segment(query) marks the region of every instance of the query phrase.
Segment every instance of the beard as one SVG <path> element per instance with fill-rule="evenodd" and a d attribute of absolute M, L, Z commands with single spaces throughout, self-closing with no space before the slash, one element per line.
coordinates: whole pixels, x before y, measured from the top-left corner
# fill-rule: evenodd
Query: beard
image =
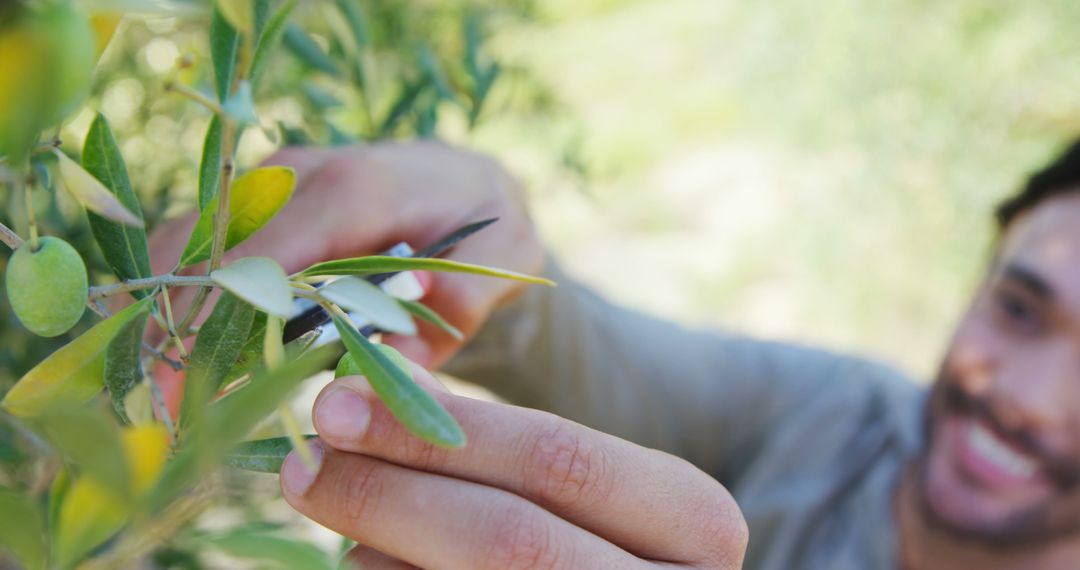
<path fill-rule="evenodd" d="M 1064 539 L 1080 537 L 1080 469 L 1074 460 L 1050 454 L 1031 431 L 1012 429 L 1005 427 L 993 412 L 990 404 L 959 389 L 959 384 L 943 374 L 934 385 L 925 417 L 924 442 L 922 451 L 913 464 L 920 513 L 927 527 L 958 542 L 971 543 L 990 550 L 1017 550 L 1038 548 Z M 1055 492 L 1047 498 L 1013 510 L 1006 516 L 983 521 L 958 520 L 946 513 L 934 502 L 931 489 L 930 464 L 935 445 L 940 445 L 942 426 L 946 418 L 966 416 L 989 424 L 1011 444 L 1039 461 L 1052 481 Z"/>

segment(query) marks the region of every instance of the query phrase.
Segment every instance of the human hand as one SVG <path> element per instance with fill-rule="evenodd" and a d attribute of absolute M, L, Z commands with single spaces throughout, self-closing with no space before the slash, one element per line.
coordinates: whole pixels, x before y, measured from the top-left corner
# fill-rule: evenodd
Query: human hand
<path fill-rule="evenodd" d="M 746 525 L 730 494 L 716 481 L 680 458 L 639 446 L 543 412 L 452 395 L 421 367 L 413 365 L 413 377 L 459 420 L 470 441 L 460 450 L 440 449 L 413 437 L 389 414 L 362 377 L 344 377 L 328 385 L 319 396 L 312 415 L 320 438 L 310 444 L 321 465 L 312 475 L 294 451 L 286 460 L 280 473 L 284 497 L 293 507 L 316 521 L 360 543 L 348 556 L 364 568 L 491 569 L 524 568 L 740 568 L 747 540 Z"/>
<path fill-rule="evenodd" d="M 291 201 L 261 231 L 226 254 L 226 260 L 253 255 L 272 256 L 290 273 L 324 260 L 374 254 L 402 240 L 423 248 L 465 223 L 498 216 L 499 222 L 455 247 L 448 258 L 527 273 L 541 272 L 544 252 L 524 206 L 520 187 L 500 166 L 488 157 L 435 142 L 407 143 L 386 143 L 350 148 L 287 148 L 276 153 L 265 162 L 295 168 L 298 186 Z M 476 331 L 495 307 L 521 290 L 522 283 L 462 274 L 432 274 L 424 301 L 468 337 Z M 461 344 L 427 323 L 419 323 L 420 336 L 387 340 L 404 354 L 430 368 L 438 368 Z M 155 273 L 167 272 L 180 254 L 197 215 L 191 215 L 163 226 L 150 239 L 152 261 L 156 262 Z M 183 308 L 193 292 L 191 287 L 174 293 L 174 304 Z"/>

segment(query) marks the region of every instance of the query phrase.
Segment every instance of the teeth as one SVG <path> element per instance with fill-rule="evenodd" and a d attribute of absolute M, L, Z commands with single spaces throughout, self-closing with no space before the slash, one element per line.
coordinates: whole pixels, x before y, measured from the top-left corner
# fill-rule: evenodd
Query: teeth
<path fill-rule="evenodd" d="M 969 422 L 967 433 L 967 439 L 973 450 L 989 462 L 1008 474 L 1016 478 L 1027 479 L 1033 477 L 1037 469 L 1037 464 L 1031 459 L 1016 452 L 1004 443 L 994 434 L 978 422 Z"/>

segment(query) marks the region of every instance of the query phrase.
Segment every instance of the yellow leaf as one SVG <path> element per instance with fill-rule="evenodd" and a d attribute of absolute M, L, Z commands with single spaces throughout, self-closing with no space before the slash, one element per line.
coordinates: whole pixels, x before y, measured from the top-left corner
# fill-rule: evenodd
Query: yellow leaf
<path fill-rule="evenodd" d="M 55 530 L 54 556 L 59 567 L 70 567 L 89 551 L 109 538 L 123 526 L 129 515 L 128 508 L 121 502 L 115 500 L 97 480 L 84 476 L 73 483 L 64 497 L 64 501 L 59 510 L 59 520 Z"/>
<path fill-rule="evenodd" d="M 54 352 L 23 376 L 7 394 L 0 405 L 10 413 L 19 417 L 36 416 L 54 406 L 78 405 L 89 400 L 103 389 L 105 359 L 109 343 L 122 328 L 133 319 L 145 314 L 152 299 L 147 297 L 93 327 L 69 343 Z"/>
<path fill-rule="evenodd" d="M 163 468 L 169 452 L 168 435 L 164 426 L 158 423 L 135 426 L 125 429 L 123 435 L 123 442 L 129 465 L 131 469 L 131 479 L 136 496 L 145 494 L 155 483 Z"/>
<path fill-rule="evenodd" d="M 289 201 L 295 186 L 295 172 L 290 168 L 278 166 L 256 168 L 237 178 L 231 186 L 229 198 L 230 216 L 225 246 L 227 250 L 242 242 L 262 228 Z M 213 216 L 217 209 L 218 197 L 210 201 L 202 212 L 181 258 L 181 266 L 187 266 L 209 259 L 213 237 Z"/>
<path fill-rule="evenodd" d="M 253 6 L 250 0 L 218 0 L 217 5 L 218 9 L 231 26 L 238 31 L 246 35 L 251 35 L 253 28 Z"/>
<path fill-rule="evenodd" d="M 72 196 L 87 209 L 113 221 L 138 228 L 144 227 L 143 221 L 124 206 L 115 195 L 111 192 L 96 178 L 88 172 L 79 164 L 57 149 L 55 153 L 58 159 L 59 171 L 65 187 Z"/>
<path fill-rule="evenodd" d="M 90 22 L 95 34 L 96 50 L 98 57 L 104 52 L 111 40 L 117 28 L 122 17 L 120 13 L 109 11 L 105 11 L 96 13 L 90 16 Z"/>
<path fill-rule="evenodd" d="M 63 503 L 59 510 L 55 543 L 55 556 L 60 567 L 67 567 L 78 561 L 90 551 L 111 537 L 125 525 L 130 515 L 130 506 L 118 500 L 98 481 L 92 477 L 82 476 L 73 483 L 63 497 Z M 161 472 L 168 456 L 167 432 L 161 423 L 127 428 L 122 433 L 123 443 L 134 491 L 137 496 L 143 495 L 153 486 Z"/>

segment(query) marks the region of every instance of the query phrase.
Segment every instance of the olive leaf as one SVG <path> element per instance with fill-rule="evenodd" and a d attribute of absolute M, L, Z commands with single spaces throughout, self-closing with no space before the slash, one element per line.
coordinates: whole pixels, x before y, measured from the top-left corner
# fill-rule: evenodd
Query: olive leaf
<path fill-rule="evenodd" d="M 113 495 L 105 490 L 98 479 L 84 475 L 74 480 L 63 494 L 63 500 L 57 511 L 54 550 L 57 567 L 68 568 L 119 531 L 131 517 L 134 505 L 116 501 Z M 169 451 L 166 430 L 159 424 L 125 428 L 119 437 L 124 453 L 121 465 L 126 468 L 133 496 L 143 496 L 151 489 L 165 465 Z"/>
<path fill-rule="evenodd" d="M 201 538 L 199 542 L 216 549 L 232 557 L 263 562 L 274 568 L 300 568 L 314 570 L 333 570 L 339 567 L 332 562 L 327 554 L 314 545 L 268 534 L 242 530 L 237 530 L 220 535 Z"/>
<path fill-rule="evenodd" d="M 234 29 L 244 34 L 251 34 L 254 29 L 254 12 L 252 0 L 218 0 L 214 5 L 224 18 Z"/>
<path fill-rule="evenodd" d="M 418 57 L 420 65 L 431 81 L 440 99 L 455 103 L 460 103 L 456 94 L 450 86 L 442 65 L 432 49 L 427 45 L 421 45 L 418 49 Z"/>
<path fill-rule="evenodd" d="M 229 265 L 214 271 L 210 275 L 211 279 L 223 288 L 271 315 L 287 318 L 292 314 L 292 298 L 290 286 L 283 269 L 272 259 L 265 257 L 249 257 L 238 259 Z"/>
<path fill-rule="evenodd" d="M 198 191 L 198 200 L 200 211 L 205 211 L 207 206 L 218 193 L 221 173 L 221 150 L 223 142 L 223 131 L 221 119 L 215 115 L 210 122 L 205 136 L 199 170 Z"/>
<path fill-rule="evenodd" d="M 343 342 L 360 373 L 366 377 L 372 388 L 393 415 L 411 432 L 426 441 L 442 447 L 459 448 L 466 444 L 465 433 L 450 413 L 414 381 L 408 367 L 408 362 L 389 346 L 373 344 L 340 316 L 334 315 L 333 320 Z"/>
<path fill-rule="evenodd" d="M 64 407 L 82 404 L 100 392 L 104 385 L 104 369 L 109 344 L 129 322 L 146 314 L 151 299 L 147 298 L 137 302 L 98 324 L 48 356 L 23 376 L 7 394 L 0 405 L 13 415 L 24 417 L 37 415 L 54 406 Z"/>
<path fill-rule="evenodd" d="M 257 85 L 265 67 L 269 55 L 278 44 L 283 34 L 288 17 L 296 4 L 298 0 L 288 0 L 276 11 L 261 33 L 256 45 L 249 75 L 253 85 Z"/>
<path fill-rule="evenodd" d="M 412 112 L 420 95 L 430 83 L 425 76 L 414 81 L 405 83 L 402 87 L 401 92 L 395 100 L 383 120 L 378 130 L 380 137 L 387 137 L 392 133 L 402 119 Z"/>
<path fill-rule="evenodd" d="M 257 375 L 265 371 L 266 366 L 263 357 L 265 336 L 268 330 L 266 313 L 258 312 L 250 334 L 236 362 L 223 379 L 221 386 L 226 386 L 232 382 L 250 374 Z M 284 345 L 284 361 L 290 361 L 296 359 L 308 349 L 312 347 L 321 334 L 321 330 L 317 329 L 305 333 Z"/>
<path fill-rule="evenodd" d="M 230 293 L 223 293 L 209 316 L 201 326 L 191 353 L 180 414 L 181 429 L 186 430 L 198 417 L 240 355 L 252 326 L 256 312 L 254 307 Z"/>
<path fill-rule="evenodd" d="M 226 100 L 231 91 L 236 72 L 237 58 L 242 42 L 242 37 L 223 14 L 220 9 L 220 3 L 216 3 L 211 22 L 210 31 L 210 45 L 214 71 L 217 97 L 222 102 Z"/>
<path fill-rule="evenodd" d="M 252 372 L 258 365 L 262 358 L 264 338 L 267 326 L 267 315 L 263 312 L 256 312 L 250 329 L 234 364 L 226 374 L 218 388 L 220 388 L 237 379 Z"/>
<path fill-rule="evenodd" d="M 293 449 L 291 439 L 287 437 L 277 437 L 267 439 L 248 441 L 237 445 L 228 456 L 224 457 L 224 464 L 234 468 L 251 471 L 269 473 L 278 473 L 285 458 Z M 306 440 L 318 437 L 315 435 L 305 435 Z"/>
<path fill-rule="evenodd" d="M 295 173 L 291 168 L 279 166 L 269 166 L 252 170 L 233 181 L 229 197 L 229 220 L 226 237 L 225 250 L 231 249 L 261 229 L 289 201 L 295 187 L 296 178 Z M 212 250 L 214 219 L 218 198 L 215 194 L 203 209 L 180 260 L 180 266 L 188 266 L 208 259 Z"/>
<path fill-rule="evenodd" d="M 126 423 L 130 423 L 125 404 L 127 394 L 143 379 L 143 370 L 141 360 L 142 341 L 147 319 L 145 315 L 133 319 L 124 326 L 109 344 L 106 355 L 104 371 L 104 383 L 118 416 Z"/>
<path fill-rule="evenodd" d="M 293 23 L 287 23 L 284 35 L 284 42 L 291 52 L 302 60 L 308 65 L 335 77 L 341 76 L 341 71 L 336 64 L 318 45 L 305 30 Z"/>
<path fill-rule="evenodd" d="M 423 270 L 474 274 L 508 279 L 530 283 L 554 286 L 554 282 L 545 278 L 531 276 L 515 272 L 471 264 L 436 258 L 406 258 L 386 256 L 368 256 L 317 263 L 299 273 L 301 277 L 318 276 L 347 275 L 360 276 L 414 270 Z"/>
<path fill-rule="evenodd" d="M 416 334 L 416 326 L 409 314 L 390 296 L 377 286 L 356 277 L 347 276 L 335 280 L 319 289 L 319 296 L 351 312 L 359 313 L 381 330 L 410 335 Z"/>
<path fill-rule="evenodd" d="M 431 324 L 446 332 L 458 340 L 463 340 L 464 337 L 460 330 L 452 325 L 436 312 L 422 303 L 397 298 L 397 302 L 407 311 L 414 316 Z"/>
<path fill-rule="evenodd" d="M 54 153 L 57 157 L 60 176 L 64 186 L 71 196 L 88 210 L 97 214 L 113 222 L 139 228 L 143 228 L 143 221 L 129 210 L 98 180 L 92 176 L 80 165 L 58 149 L 54 149 Z"/>
<path fill-rule="evenodd" d="M 48 553 L 46 539 L 44 517 L 39 507 L 27 496 L 0 486 L 0 521 L 5 521 L 0 527 L 0 551 L 10 552 L 21 565 L 30 570 L 45 570 Z"/>
<path fill-rule="evenodd" d="M 138 227 L 115 222 L 92 213 L 88 214 L 89 222 L 93 235 L 112 271 L 121 279 L 133 279 L 151 277 L 151 270 L 146 235 L 141 222 L 142 213 L 135 193 L 131 185 L 123 158 L 106 119 L 99 113 L 92 124 L 85 140 L 82 156 L 82 166 L 108 189 L 129 213 L 139 220 Z M 137 298 L 146 297 L 148 291 L 134 291 L 133 295 Z"/>
<path fill-rule="evenodd" d="M 352 34 L 356 48 L 361 49 L 368 47 L 371 43 L 371 33 L 368 18 L 361 3 L 350 0 L 337 0 L 336 4 L 344 17 Z"/>

